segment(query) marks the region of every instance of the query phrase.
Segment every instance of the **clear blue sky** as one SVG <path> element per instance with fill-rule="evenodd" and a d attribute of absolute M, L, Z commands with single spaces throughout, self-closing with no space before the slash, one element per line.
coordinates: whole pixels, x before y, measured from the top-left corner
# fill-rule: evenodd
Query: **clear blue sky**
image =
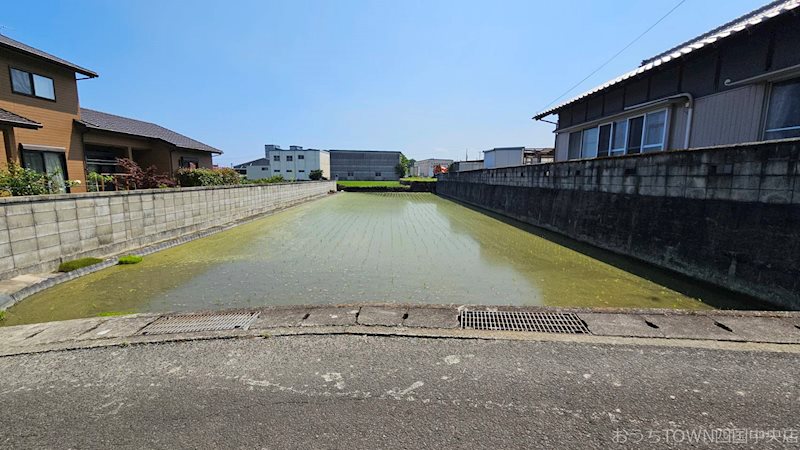
<path fill-rule="evenodd" d="M 472 159 L 481 150 L 499 146 L 553 146 L 552 125 L 531 121 L 531 116 L 602 63 L 676 4 L 677 0 L 642 0 L 384 1 L 170 1 L 170 0 L 12 2 L 4 5 L 0 25 L 4 34 L 98 72 L 100 78 L 78 82 L 82 106 L 158 123 L 226 151 L 217 163 L 227 165 L 262 157 L 264 143 L 310 147 L 403 150 L 407 156 L 419 159 L 434 157 L 462 159 L 467 148 Z M 637 66 L 640 61 L 762 5 L 768 0 L 689 0 L 661 24 L 570 95 L 575 95 Z"/>

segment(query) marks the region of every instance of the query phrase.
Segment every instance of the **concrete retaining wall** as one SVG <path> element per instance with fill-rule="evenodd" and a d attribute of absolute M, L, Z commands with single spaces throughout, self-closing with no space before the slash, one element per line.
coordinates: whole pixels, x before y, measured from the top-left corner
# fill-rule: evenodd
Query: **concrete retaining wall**
<path fill-rule="evenodd" d="M 768 301 L 785 308 L 800 309 L 800 140 L 667 152 L 663 153 L 455 173 L 441 175 L 437 184 L 437 193 L 564 234 L 570 237 Z"/>
<path fill-rule="evenodd" d="M 336 189 L 334 181 L 317 182 L 147 190 L 22 197 L 0 198 L 0 280 L 22 273 L 53 271 L 60 262 L 86 256 L 102 256 L 137 248 L 288 207 L 324 195 Z"/>

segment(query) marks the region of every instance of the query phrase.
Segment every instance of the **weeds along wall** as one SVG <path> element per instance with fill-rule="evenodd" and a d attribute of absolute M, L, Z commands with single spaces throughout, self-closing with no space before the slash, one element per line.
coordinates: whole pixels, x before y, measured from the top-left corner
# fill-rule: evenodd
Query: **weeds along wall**
<path fill-rule="evenodd" d="M 164 189 L 0 198 L 0 279 L 6 279 L 22 273 L 53 271 L 60 262 L 86 256 L 100 256 L 122 252 L 266 213 L 272 212 L 323 196 L 337 189 L 334 181 Z"/>
<path fill-rule="evenodd" d="M 762 299 L 783 308 L 800 309 L 800 139 L 766 143 L 655 153 L 624 157 L 616 157 L 444 174 L 439 176 L 436 189 L 438 194 L 471 204 L 622 254 Z"/>

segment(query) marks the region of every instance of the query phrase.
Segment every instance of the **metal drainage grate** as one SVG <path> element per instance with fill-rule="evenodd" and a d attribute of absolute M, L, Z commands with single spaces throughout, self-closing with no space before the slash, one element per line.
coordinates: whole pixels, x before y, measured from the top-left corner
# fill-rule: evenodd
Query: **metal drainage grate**
<path fill-rule="evenodd" d="M 462 329 L 517 331 L 553 333 L 588 334 L 589 331 L 584 322 L 576 315 L 572 313 L 552 313 L 508 311 L 474 311 L 466 310 L 461 312 L 459 319 Z"/>
<path fill-rule="evenodd" d="M 165 316 L 158 319 L 150 324 L 141 331 L 141 335 L 157 334 L 180 333 L 210 331 L 218 331 L 239 329 L 246 330 L 258 316 L 258 313 L 217 313 L 213 314 L 192 314 L 169 316 Z"/>

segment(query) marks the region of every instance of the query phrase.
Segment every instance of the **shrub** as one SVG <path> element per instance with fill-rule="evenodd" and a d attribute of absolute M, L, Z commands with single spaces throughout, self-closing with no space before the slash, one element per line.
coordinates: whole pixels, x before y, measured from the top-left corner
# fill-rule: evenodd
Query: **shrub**
<path fill-rule="evenodd" d="M 136 264 L 142 261 L 143 257 L 136 255 L 125 255 L 127 256 L 123 256 L 118 259 L 118 264 L 123 265 L 132 264 Z"/>
<path fill-rule="evenodd" d="M 90 257 L 82 258 L 70 261 L 63 262 L 59 265 L 58 270 L 60 272 L 68 272 L 102 262 L 103 260 L 99 258 Z"/>
<path fill-rule="evenodd" d="M 286 181 L 282 175 L 276 175 L 271 177 L 254 180 L 248 180 L 247 183 L 252 184 L 262 184 L 279 183 L 286 182 Z"/>
<path fill-rule="evenodd" d="M 241 177 L 233 168 L 205 169 L 189 169 L 183 168 L 176 171 L 176 176 L 179 185 L 183 187 L 204 186 L 229 185 L 237 185 L 241 183 Z"/>
<path fill-rule="evenodd" d="M 5 319 L 6 311 L 4 310 L 0 310 L 0 321 L 6 320 Z"/>
<path fill-rule="evenodd" d="M 92 171 L 87 174 L 87 190 L 90 192 L 104 191 L 107 185 L 114 182 L 114 176 L 110 175 L 105 175 Z"/>
<path fill-rule="evenodd" d="M 54 193 L 60 191 L 52 175 L 38 172 L 27 168 L 23 168 L 17 164 L 12 162 L 4 169 L 0 169 L 0 191 L 7 193 L 0 196 L 6 196 L 41 195 Z"/>
<path fill-rule="evenodd" d="M 152 165 L 143 170 L 137 163 L 130 159 L 126 158 L 117 158 L 117 164 L 121 167 L 122 171 L 118 176 L 118 185 L 123 185 L 128 189 L 145 189 L 169 187 L 173 187 L 177 184 L 167 175 L 162 173 L 157 173 L 157 167 Z"/>
<path fill-rule="evenodd" d="M 309 174 L 309 179 L 312 180 L 320 180 L 324 179 L 323 176 L 323 172 L 320 168 L 316 170 L 312 170 Z"/>

